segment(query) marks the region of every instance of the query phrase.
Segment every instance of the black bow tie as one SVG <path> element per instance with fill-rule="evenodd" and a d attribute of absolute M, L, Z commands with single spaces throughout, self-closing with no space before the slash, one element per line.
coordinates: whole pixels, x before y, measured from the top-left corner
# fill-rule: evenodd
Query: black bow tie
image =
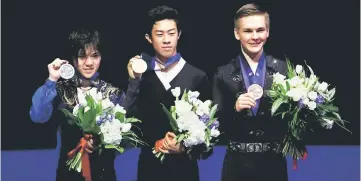
<path fill-rule="evenodd" d="M 90 80 L 84 79 L 86 80 L 81 80 L 80 82 L 80 86 L 83 87 L 92 87 L 93 86 Z"/>

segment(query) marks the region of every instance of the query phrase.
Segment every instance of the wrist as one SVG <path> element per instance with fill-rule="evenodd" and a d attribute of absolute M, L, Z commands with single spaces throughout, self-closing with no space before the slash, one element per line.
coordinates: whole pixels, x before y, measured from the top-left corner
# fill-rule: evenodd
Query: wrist
<path fill-rule="evenodd" d="M 55 78 L 51 76 L 48 77 L 48 78 L 50 81 L 57 82 L 59 78 Z"/>

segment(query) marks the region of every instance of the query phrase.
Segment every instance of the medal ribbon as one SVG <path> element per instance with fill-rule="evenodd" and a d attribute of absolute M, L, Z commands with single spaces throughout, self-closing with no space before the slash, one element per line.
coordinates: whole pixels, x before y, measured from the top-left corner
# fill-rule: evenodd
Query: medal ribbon
<path fill-rule="evenodd" d="M 266 70 L 266 65 L 265 61 L 266 59 L 264 54 L 263 52 L 258 62 L 257 68 L 255 74 L 253 73 L 251 68 L 243 55 L 244 54 L 239 55 L 238 58 L 240 62 L 240 65 L 242 73 L 244 80 L 246 90 L 248 90 L 249 86 L 253 84 L 257 84 L 261 86 L 263 89 L 264 85 L 264 82 Z M 257 113 L 260 101 L 260 99 L 257 99 L 256 102 L 256 106 L 252 107 L 252 111 L 254 117 Z"/>
<path fill-rule="evenodd" d="M 174 63 L 179 61 L 181 57 L 181 55 L 182 54 L 178 53 L 176 54 L 173 56 L 172 56 L 169 58 L 168 59 L 164 65 L 165 68 L 163 69 L 165 69 L 169 68 L 167 67 L 173 64 Z M 155 67 L 156 57 L 153 57 L 151 61 L 151 68 L 152 66 L 154 70 L 157 71 L 161 71 L 161 69 L 155 69 Z"/>

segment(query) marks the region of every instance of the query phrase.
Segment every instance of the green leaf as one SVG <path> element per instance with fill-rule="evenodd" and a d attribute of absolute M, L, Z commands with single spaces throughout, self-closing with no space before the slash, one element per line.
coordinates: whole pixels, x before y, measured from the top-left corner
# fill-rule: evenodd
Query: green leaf
<path fill-rule="evenodd" d="M 133 118 L 126 118 L 125 123 L 131 123 L 142 122 L 142 121 L 136 118 L 132 117 Z"/>
<path fill-rule="evenodd" d="M 107 149 L 112 149 L 118 147 L 114 145 L 105 145 L 103 146 Z"/>
<path fill-rule="evenodd" d="M 91 96 L 87 94 L 85 97 L 85 98 L 87 102 L 87 107 L 88 105 L 91 109 L 94 108 L 95 108 L 95 102 L 93 98 L 92 96 L 91 98 Z"/>
<path fill-rule="evenodd" d="M 291 125 L 293 125 L 291 129 L 291 131 L 293 135 L 296 139 L 300 140 L 300 132 L 301 132 L 299 128 L 298 129 L 298 125 L 297 122 L 299 109 L 297 108 L 296 107 L 296 112 L 294 113 L 293 118 L 291 122 L 294 123 Z"/>
<path fill-rule="evenodd" d="M 331 104 L 320 104 L 316 106 L 318 106 L 318 109 L 322 110 L 320 111 L 333 112 L 338 112 L 339 109 L 337 109 L 339 108 Z"/>
<path fill-rule="evenodd" d="M 181 100 L 183 100 L 187 101 L 187 94 L 188 94 L 186 89 L 185 89 L 182 96 Z"/>
<path fill-rule="evenodd" d="M 278 87 L 282 94 L 285 95 L 286 94 L 286 90 L 284 88 L 281 84 L 278 84 Z"/>
<path fill-rule="evenodd" d="M 78 122 L 78 118 L 72 114 L 69 110 L 65 109 L 60 109 L 65 115 L 65 117 L 68 121 L 69 124 L 72 125 L 77 123 Z"/>
<path fill-rule="evenodd" d="M 177 120 L 175 119 L 177 119 L 177 115 L 175 111 L 174 113 L 172 110 L 172 115 L 173 119 Z"/>
<path fill-rule="evenodd" d="M 218 105 L 217 104 L 213 106 L 209 112 L 209 119 L 212 120 L 214 119 L 214 115 L 216 114 Z M 212 121 L 211 125 L 213 123 Z"/>
<path fill-rule="evenodd" d="M 181 142 L 185 137 L 185 135 L 183 134 L 179 134 L 179 136 L 177 136 L 177 142 Z"/>
<path fill-rule="evenodd" d="M 134 134 L 130 135 L 132 136 L 123 136 L 124 141 L 125 140 L 129 140 L 132 141 L 137 144 L 145 145 L 149 145 L 147 143 L 141 140 Z"/>
<path fill-rule="evenodd" d="M 98 135 L 99 134 L 101 130 L 99 126 L 95 125 L 92 129 L 87 132 L 90 132 L 91 134 Z"/>
<path fill-rule="evenodd" d="M 287 67 L 287 74 L 288 76 L 286 77 L 291 78 L 295 76 L 296 76 L 296 74 L 292 65 L 289 59 L 286 57 Z"/>
<path fill-rule="evenodd" d="M 290 90 L 290 85 L 288 81 L 286 81 L 286 90 L 287 88 L 286 92 Z"/>
<path fill-rule="evenodd" d="M 101 132 L 101 134 L 99 134 L 100 139 L 103 144 L 104 140 L 104 136 Z"/>
<path fill-rule="evenodd" d="M 97 104 L 96 109 L 96 113 L 98 114 L 102 112 L 102 105 L 101 104 Z"/>
<path fill-rule="evenodd" d="M 96 114 L 94 109 L 93 109 L 88 110 L 88 111 L 84 113 L 83 117 L 82 124 L 81 124 L 84 131 L 87 132 L 91 132 L 92 130 L 96 125 Z"/>
<path fill-rule="evenodd" d="M 327 96 L 330 101 L 333 97 L 334 97 L 336 89 L 335 91 L 335 88 L 334 88 L 330 90 L 329 89 Z"/>
<path fill-rule="evenodd" d="M 100 150 L 98 152 L 100 157 L 101 154 L 103 149 L 102 148 L 101 146 L 98 150 Z"/>
<path fill-rule="evenodd" d="M 122 123 L 126 122 L 125 121 L 125 114 L 124 114 L 120 112 L 116 112 L 115 114 L 115 118 L 117 119 Z"/>
<path fill-rule="evenodd" d="M 281 104 L 287 102 L 283 100 L 285 99 L 280 98 L 278 99 L 277 100 L 273 102 L 271 110 L 271 115 L 273 116 L 276 111 L 277 111 Z"/>
<path fill-rule="evenodd" d="M 125 152 L 124 151 L 124 148 L 120 147 L 121 146 L 109 145 L 108 145 L 103 146 L 107 149 L 115 149 L 121 153 Z"/>
<path fill-rule="evenodd" d="M 267 93 L 268 96 L 272 98 L 277 97 L 277 95 L 278 95 L 276 91 L 272 90 L 268 90 Z"/>
<path fill-rule="evenodd" d="M 171 106 L 170 110 L 171 112 L 175 112 L 176 111 L 176 107 L 175 106 Z"/>
<path fill-rule="evenodd" d="M 171 127 L 174 133 L 178 133 L 178 129 L 176 121 L 173 117 L 172 115 L 162 103 L 161 104 L 162 108 L 167 117 L 170 122 Z"/>
<path fill-rule="evenodd" d="M 307 63 L 305 60 L 305 63 L 309 70 L 311 74 L 315 74 L 314 73 L 312 69 Z"/>
<path fill-rule="evenodd" d="M 284 119 L 284 117 L 287 112 L 283 112 L 282 115 L 282 119 Z"/>
<path fill-rule="evenodd" d="M 205 140 L 207 148 L 210 144 L 210 129 L 207 128 L 206 131 L 206 135 Z"/>
<path fill-rule="evenodd" d="M 82 105 L 78 110 L 78 114 L 79 122 L 82 123 L 84 119 L 84 108 Z"/>

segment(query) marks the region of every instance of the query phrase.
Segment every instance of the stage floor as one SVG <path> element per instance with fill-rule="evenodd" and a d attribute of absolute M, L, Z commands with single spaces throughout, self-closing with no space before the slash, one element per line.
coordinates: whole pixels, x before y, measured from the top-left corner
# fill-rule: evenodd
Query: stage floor
<path fill-rule="evenodd" d="M 308 146 L 309 154 L 307 160 L 298 162 L 298 170 L 292 170 L 292 160 L 288 157 L 289 181 L 360 181 L 360 146 Z M 58 151 L 56 148 L 51 150 L 8 151 L 2 151 L 1 156 L 1 181 L 51 181 L 55 180 L 55 173 L 57 165 Z M 116 159 L 115 166 L 117 173 L 117 177 L 118 181 L 135 181 L 136 177 L 139 149 L 130 149 L 120 155 Z M 221 168 L 225 153 L 225 146 L 216 146 L 214 153 L 209 159 L 205 160 L 199 161 L 200 175 L 201 181 L 220 181 L 221 175 Z"/>

